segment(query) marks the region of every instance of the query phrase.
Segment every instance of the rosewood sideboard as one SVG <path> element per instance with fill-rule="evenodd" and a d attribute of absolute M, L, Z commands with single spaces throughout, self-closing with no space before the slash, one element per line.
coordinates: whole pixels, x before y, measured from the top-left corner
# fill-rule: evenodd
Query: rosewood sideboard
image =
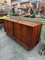
<path fill-rule="evenodd" d="M 8 18 L 9 19 L 4 19 L 3 22 L 5 32 L 10 36 L 15 38 L 16 40 L 16 41 L 20 42 L 23 46 L 29 49 L 32 49 L 33 48 L 39 43 L 41 31 L 42 24 L 41 23 L 37 23 L 31 22 L 20 20 Z"/>

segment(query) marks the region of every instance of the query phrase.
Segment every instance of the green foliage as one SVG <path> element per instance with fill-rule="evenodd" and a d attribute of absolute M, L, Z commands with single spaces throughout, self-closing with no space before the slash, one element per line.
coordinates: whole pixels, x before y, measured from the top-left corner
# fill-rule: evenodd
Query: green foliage
<path fill-rule="evenodd" d="M 14 15 L 12 11 L 12 9 L 8 14 L 9 16 L 13 16 Z"/>

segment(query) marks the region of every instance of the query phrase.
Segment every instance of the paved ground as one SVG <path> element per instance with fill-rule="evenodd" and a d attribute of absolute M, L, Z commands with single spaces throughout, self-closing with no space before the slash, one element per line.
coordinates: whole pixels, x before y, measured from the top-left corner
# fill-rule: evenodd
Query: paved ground
<path fill-rule="evenodd" d="M 12 39 L 6 35 L 6 34 L 3 29 L 4 28 L 0 29 L 0 60 L 45 60 L 45 56 L 44 55 L 40 56 L 39 52 L 38 54 L 39 50 L 43 47 L 43 45 L 40 40 L 39 44 L 33 49 L 34 50 L 28 51 L 22 47 L 22 46 Z"/>

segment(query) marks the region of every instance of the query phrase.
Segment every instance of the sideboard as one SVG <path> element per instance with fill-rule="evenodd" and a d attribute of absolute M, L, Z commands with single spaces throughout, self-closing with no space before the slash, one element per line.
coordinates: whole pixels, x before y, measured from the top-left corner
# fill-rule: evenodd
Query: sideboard
<path fill-rule="evenodd" d="M 42 24 L 41 23 L 37 23 L 25 21 L 21 20 L 13 19 L 4 19 L 3 22 L 5 32 L 10 36 L 15 38 L 16 40 L 17 41 L 23 45 L 25 47 L 29 49 L 32 49 L 33 48 L 39 43 L 41 31 Z"/>

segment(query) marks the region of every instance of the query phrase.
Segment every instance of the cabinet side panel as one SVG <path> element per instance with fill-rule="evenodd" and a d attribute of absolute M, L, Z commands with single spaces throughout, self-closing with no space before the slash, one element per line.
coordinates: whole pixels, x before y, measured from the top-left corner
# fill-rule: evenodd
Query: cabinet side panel
<path fill-rule="evenodd" d="M 8 25 L 8 33 L 12 36 L 14 36 L 14 33 L 13 22 L 9 21 L 7 21 Z"/>
<path fill-rule="evenodd" d="M 33 28 L 33 33 L 32 37 L 33 43 L 33 47 L 37 44 L 39 43 L 41 31 L 41 24 Z"/>
<path fill-rule="evenodd" d="M 4 20 L 3 23 L 4 28 L 5 32 L 8 32 L 8 24 L 6 20 Z"/>

